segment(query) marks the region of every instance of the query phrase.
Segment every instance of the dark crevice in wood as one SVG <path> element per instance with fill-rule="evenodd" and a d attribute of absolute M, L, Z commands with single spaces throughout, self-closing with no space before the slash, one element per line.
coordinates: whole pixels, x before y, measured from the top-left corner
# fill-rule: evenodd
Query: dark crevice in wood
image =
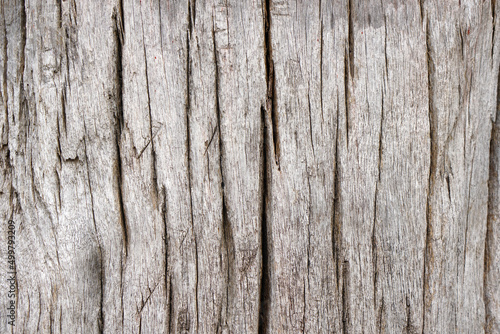
<path fill-rule="evenodd" d="M 264 0 L 263 12 L 264 24 L 264 37 L 265 62 L 267 86 L 266 109 L 271 116 L 272 130 L 272 138 L 274 146 L 275 163 L 280 171 L 280 152 L 279 123 L 276 95 L 274 64 L 272 53 L 271 26 L 271 13 L 270 8 L 271 4 L 271 0 Z"/>
<path fill-rule="evenodd" d="M 163 234 L 164 242 L 164 258 L 165 262 L 164 275 L 165 283 L 164 281 L 166 292 L 168 295 L 170 289 L 169 284 L 170 283 L 169 279 L 169 272 L 168 268 L 169 262 L 168 257 L 169 251 L 168 232 L 167 227 L 168 201 L 166 193 L 166 189 L 165 185 L 162 185 L 161 190 L 161 214 L 164 231 L 163 230 L 164 236 Z M 166 323 L 169 324 L 170 322 L 170 317 Z M 171 297 L 167 295 L 167 300 Z M 170 306 L 168 303 L 167 305 L 168 309 Z"/>
<path fill-rule="evenodd" d="M 385 90 L 385 82 L 387 81 L 387 77 L 389 72 L 388 67 L 387 48 L 387 18 L 385 14 L 384 15 L 384 53 L 385 69 L 385 73 L 383 81 L 384 88 Z M 382 93 L 382 100 L 383 98 L 383 91 Z M 383 103 L 382 105 L 382 110 L 383 108 Z"/>
<path fill-rule="evenodd" d="M 217 46 L 215 34 L 215 22 L 212 20 L 212 35 L 215 71 L 215 103 L 217 119 L 217 124 L 205 151 L 206 154 L 211 143 L 215 137 L 215 133 L 217 132 L 219 141 L 219 163 L 221 182 L 222 210 L 222 242 L 225 249 L 221 249 L 221 255 L 225 250 L 227 255 L 229 255 L 229 247 L 232 247 L 232 254 L 234 254 L 234 248 L 235 248 L 231 226 L 228 218 L 225 193 L 224 172 L 224 153 L 221 129 L 221 113 L 219 96 L 220 94 L 219 67 L 217 52 Z M 227 257 L 227 264 L 226 301 L 229 302 L 229 292 L 228 294 L 229 286 L 230 268 L 234 266 L 233 258 Z M 221 309 L 219 313 L 219 319 L 215 319 L 221 328 L 222 319 L 222 302 L 221 304 Z M 221 259 L 221 265 L 223 262 Z"/>
<path fill-rule="evenodd" d="M 269 192 L 268 185 L 271 180 L 269 173 L 270 169 L 268 155 L 271 156 L 271 150 L 269 142 L 269 132 L 266 119 L 267 114 L 264 105 L 261 108 L 261 135 L 262 139 L 261 143 L 261 159 L 262 161 L 260 173 L 261 213 L 261 240 L 262 264 L 260 290 L 259 309 L 259 319 L 258 334 L 267 334 L 269 318 L 271 296 L 270 285 L 270 278 L 268 234 L 267 218 L 268 210 L 267 204 Z"/>
<path fill-rule="evenodd" d="M 224 202 L 224 155 L 223 143 L 222 139 L 221 128 L 221 114 L 219 98 L 220 91 L 219 76 L 219 70 L 217 54 L 217 47 L 215 35 L 215 23 L 213 22 L 212 30 L 213 48 L 214 55 L 215 75 L 215 102 L 217 121 L 217 125 L 215 130 L 214 128 L 214 135 L 216 131 L 218 131 L 219 145 L 219 164 L 221 180 L 222 197 Z M 211 142 L 214 136 L 212 134 Z"/>
<path fill-rule="evenodd" d="M 303 314 L 301 322 L 302 332 L 303 334 L 305 333 L 306 325 L 306 284 L 305 279 L 304 277 L 303 286 L 303 301 L 302 299 L 303 305 L 303 311 L 302 309 Z"/>
<path fill-rule="evenodd" d="M 495 44 L 494 42 L 495 40 L 496 19 L 496 0 L 491 0 L 492 21 L 492 38 L 491 51 L 491 55 L 492 59 L 494 58 Z"/>
<path fill-rule="evenodd" d="M 64 130 L 64 131 L 67 135 L 67 117 L 66 112 L 67 98 L 66 93 L 67 95 L 67 89 L 65 84 L 62 88 L 61 99 L 61 110 L 62 122 Z"/>
<path fill-rule="evenodd" d="M 410 299 L 407 295 L 406 298 L 406 333 L 410 333 L 408 334 L 414 333 L 411 322 L 411 308 Z"/>
<path fill-rule="evenodd" d="M 433 196 L 435 180 L 435 176 L 437 167 L 438 150 L 437 139 L 437 122 L 436 115 L 433 104 L 433 84 L 434 66 L 432 58 L 430 41 L 429 20 L 427 17 L 426 26 L 426 44 L 428 84 L 428 106 L 430 146 L 430 163 L 428 183 L 427 201 L 426 206 L 426 229 L 425 248 L 423 272 L 423 310 L 422 314 L 423 318 L 422 323 L 422 331 L 425 332 L 425 317 L 428 306 L 432 297 L 429 293 L 429 278 L 433 260 L 432 239 L 432 210 L 431 201 Z"/>
<path fill-rule="evenodd" d="M 58 158 L 59 162 L 59 166 L 61 169 L 63 161 L 62 154 L 61 140 L 60 139 L 61 135 L 61 131 L 60 127 L 59 117 L 57 117 L 56 126 L 57 124 L 57 151 L 56 151 Z"/>
<path fill-rule="evenodd" d="M 121 43 L 121 47 L 124 43 L 124 36 L 125 32 L 124 27 L 124 5 L 123 0 L 119 0 L 119 11 L 118 30 Z M 75 13 L 76 11 L 76 4 L 75 6 Z"/>
<path fill-rule="evenodd" d="M 118 123 L 119 127 L 116 129 L 120 135 L 123 130 L 124 125 L 123 104 L 123 76 L 122 69 L 123 71 L 122 57 L 124 38 L 123 21 L 122 23 L 123 15 L 123 11 L 122 7 L 116 9 L 120 12 L 113 12 L 113 17 L 115 24 L 114 34 L 116 46 L 116 79 L 115 88 L 116 92 L 117 104 L 117 115 Z"/>
<path fill-rule="evenodd" d="M 54 168 L 54 172 L 55 176 L 57 191 L 57 199 L 59 208 L 60 210 L 62 206 L 61 197 L 61 183 L 59 173 L 57 170 L 57 168 Z"/>
<path fill-rule="evenodd" d="M 221 113 L 219 96 L 220 92 L 219 69 L 217 50 L 217 43 L 215 33 L 215 22 L 212 20 L 212 31 L 213 53 L 215 69 L 215 76 L 214 80 L 215 88 L 215 104 L 217 120 L 217 124 L 211 139 L 210 140 L 211 143 L 217 130 L 218 134 L 219 154 L 219 166 L 221 181 L 222 211 L 222 219 L 221 223 L 222 231 L 222 238 L 223 244 L 226 248 L 230 245 L 234 246 L 232 236 L 232 232 L 230 223 L 228 219 L 226 203 L 224 177 L 224 152 L 221 128 Z M 231 258 L 228 257 L 227 273 L 229 278 L 231 262 Z M 215 319 L 218 324 L 222 324 L 221 311 L 219 314 L 219 319 Z M 225 284 L 228 289 L 229 280 Z M 208 150 L 209 143 L 207 146 L 206 150 Z M 221 253 L 225 250 L 221 249 Z"/>
<path fill-rule="evenodd" d="M 312 151 L 314 157 L 315 155 L 314 143 L 313 136 L 312 117 L 311 105 L 309 91 L 307 96 L 308 102 L 308 106 L 309 124 L 309 132 L 311 143 Z"/>
<path fill-rule="evenodd" d="M 345 54 L 344 59 L 344 88 L 345 110 L 345 115 L 346 129 L 345 127 L 346 135 L 346 142 L 348 148 L 349 142 L 349 104 L 350 100 L 349 81 L 349 56 L 350 50 L 348 49 Z"/>
<path fill-rule="evenodd" d="M 195 290 L 195 305 L 197 320 L 199 316 L 198 294 L 199 274 L 198 262 L 199 260 L 197 237 L 194 225 L 195 224 L 194 220 L 192 180 L 191 153 L 191 126 L 190 122 L 191 110 L 191 51 L 190 45 L 193 27 L 191 1 L 188 1 L 188 28 L 186 32 L 186 100 L 185 104 L 186 124 L 186 148 L 187 170 L 188 176 L 189 198 L 190 212 L 191 228 L 191 232 L 193 236 L 195 255 L 195 273 L 196 277 Z M 178 322 L 180 318 L 174 320 Z M 179 326 L 183 327 L 182 322 Z M 199 322 L 197 321 L 197 327 Z M 175 329 L 178 326 L 174 326 Z"/>
<path fill-rule="evenodd" d="M 378 178 L 375 183 L 375 189 L 373 209 L 373 221 L 371 241 L 372 242 L 371 249 L 372 254 L 373 280 L 373 290 L 375 306 L 377 303 L 376 297 L 377 291 L 378 276 L 377 263 L 378 259 L 377 252 L 377 240 L 376 236 L 377 230 L 377 203 L 378 197 L 379 187 L 381 180 L 382 154 L 383 156 L 383 136 L 384 114 L 384 94 L 382 91 L 381 98 L 381 116 L 379 134 L 378 166 Z M 381 324 L 379 323 L 375 325 L 381 326 Z"/>
<path fill-rule="evenodd" d="M 27 17 L 25 0 L 21 0 L 21 43 L 19 63 L 19 69 L 18 71 L 20 80 L 19 85 L 19 104 L 20 108 L 19 123 L 19 128 L 23 129 L 21 137 L 24 143 L 26 147 L 27 141 L 27 135 L 29 131 L 29 117 L 25 117 L 29 114 L 29 107 L 28 102 L 25 96 L 24 84 L 25 58 L 26 52 L 27 30 Z M 13 115 L 13 120 L 15 123 L 15 112 Z M 23 121 L 28 123 L 23 124 Z"/>
<path fill-rule="evenodd" d="M 7 81 L 8 75 L 7 77 L 8 71 L 8 46 L 7 29 L 5 17 L 5 10 L 3 4 L 0 8 L 2 17 L 4 31 L 3 32 L 4 35 L 2 52 L 3 60 L 3 65 L 2 82 L 3 80 L 2 92 L 0 92 L 5 113 L 4 131 L 7 135 L 6 138 L 8 142 L 3 142 L 4 138 L 0 137 L 0 147 L 8 146 L 9 121 L 8 112 L 8 96 Z M 4 135 L 1 132 L 0 135 Z"/>
<path fill-rule="evenodd" d="M 306 249 L 307 257 L 307 274 L 308 284 L 310 281 L 309 279 L 310 275 L 310 258 L 311 250 L 310 252 L 311 244 L 311 234 L 310 227 L 312 219 L 312 191 L 310 181 L 309 173 L 309 169 L 307 164 L 307 160 L 305 161 L 306 169 L 307 182 L 308 190 L 308 213 L 307 234 L 307 251 Z M 305 312 L 304 310 L 304 314 L 305 316 Z M 304 297 L 305 299 L 305 294 Z M 305 310 L 305 305 L 304 308 Z"/>
<path fill-rule="evenodd" d="M 462 60 L 466 59 L 465 58 L 465 48 L 464 41 L 463 37 L 462 28 L 459 28 L 458 30 L 460 39 L 461 51 Z"/>
<path fill-rule="evenodd" d="M 54 314 L 52 302 L 49 306 L 49 333 L 52 334 L 54 333 L 53 325 L 54 323 Z M 54 293 L 53 286 L 51 288 L 51 293 Z"/>
<path fill-rule="evenodd" d="M 116 113 L 117 123 L 115 127 L 116 158 L 117 176 L 118 198 L 120 213 L 120 218 L 123 240 L 123 248 L 125 255 L 125 261 L 128 256 L 128 244 L 129 238 L 128 227 L 123 199 L 123 173 L 121 151 L 120 145 L 122 132 L 124 127 L 123 92 L 123 65 L 122 61 L 124 40 L 124 28 L 123 24 L 124 20 L 123 6 L 123 2 L 120 0 L 118 8 L 115 9 L 113 16 L 115 27 L 114 33 L 116 49 L 116 81 L 115 85 Z M 123 273 L 125 266 L 124 264 L 123 253 L 120 253 L 121 272 L 120 273 L 120 289 L 123 292 Z M 121 293 L 121 302 L 122 328 L 124 328 L 125 313 L 124 308 L 123 293 Z M 104 317 L 102 326 L 104 327 Z"/>
<path fill-rule="evenodd" d="M 337 116 L 335 149 L 334 174 L 334 191 L 333 206 L 332 229 L 332 245 L 334 257 L 335 266 L 336 270 L 336 278 L 337 288 L 340 292 L 340 285 L 341 265 L 340 261 L 341 255 L 341 225 L 340 202 L 340 183 L 339 172 L 340 168 L 339 153 L 339 115 L 340 113 L 339 96 L 337 91 Z"/>
<path fill-rule="evenodd" d="M 489 283 L 493 283 L 493 290 L 498 286 L 498 282 L 489 282 L 488 275 L 492 268 L 495 249 L 494 230 L 495 223 L 498 219 L 498 204 L 500 199 L 498 196 L 500 185 L 500 180 L 499 176 L 500 170 L 500 158 L 497 153 L 500 152 L 500 77 L 499 75 L 497 86 L 497 103 L 496 116 L 492 126 L 490 142 L 489 159 L 488 195 L 487 223 L 485 241 L 484 264 L 483 285 L 484 283 L 483 296 L 485 311 L 486 334 L 494 333 L 489 329 L 494 326 L 489 324 L 494 315 L 491 313 L 495 312 L 494 300 L 490 302 L 490 297 L 488 293 L 489 287 Z"/>
<path fill-rule="evenodd" d="M 42 301 L 40 287 L 38 287 L 38 310 L 39 308 L 38 317 L 37 326 L 37 330 L 36 332 L 40 333 L 40 324 L 41 320 L 42 306 Z"/>
<path fill-rule="evenodd" d="M 59 311 L 59 333 L 63 333 L 62 326 L 62 322 L 63 324 L 62 320 L 63 316 L 62 306 L 60 306 Z"/>
<path fill-rule="evenodd" d="M 447 172 L 445 179 L 447 187 L 448 195 L 450 203 L 451 203 L 451 194 L 450 177 L 448 173 Z"/>
<path fill-rule="evenodd" d="M 64 88 L 66 91 L 66 87 L 68 87 L 71 91 L 71 79 L 70 74 L 69 57 L 69 53 L 68 48 L 69 50 L 69 44 L 68 39 L 69 41 L 68 27 L 65 27 L 65 37 L 66 37 L 64 42 L 65 48 L 66 68 L 66 75 Z M 65 91 L 64 94 L 66 94 Z"/>
<path fill-rule="evenodd" d="M 223 197 L 222 208 L 222 216 L 223 220 L 222 225 L 223 225 L 222 238 L 224 245 L 225 249 L 221 249 L 221 263 L 224 263 L 223 256 L 223 252 L 226 251 L 227 270 L 226 283 L 225 310 L 227 315 L 229 308 L 229 295 L 231 280 L 231 268 L 234 268 L 235 257 L 235 253 L 233 233 L 231 227 L 228 223 L 227 210 L 225 200 Z M 222 315 L 223 303 L 221 303 L 221 308 L 219 314 L 219 331 L 222 332 L 220 328 L 227 325 L 227 317 L 224 324 L 223 322 Z"/>
<path fill-rule="evenodd" d="M 306 251 L 307 255 L 307 284 L 310 289 L 310 271 L 311 263 L 310 259 L 311 253 L 311 234 L 310 227 L 312 219 L 312 191 L 310 181 L 309 173 L 309 169 L 307 163 L 307 159 L 305 160 L 308 191 L 308 211 L 307 234 L 307 247 Z M 303 307 L 302 330 L 303 334 L 305 331 L 307 317 L 306 319 L 306 309 L 307 305 L 306 300 L 306 278 L 304 278 L 303 299 L 303 303 L 304 303 Z"/>
<path fill-rule="evenodd" d="M 61 31 L 62 25 L 62 0 L 56 0 L 57 9 L 57 13 L 58 19 L 57 18 L 58 27 Z"/>
<path fill-rule="evenodd" d="M 321 19 L 320 26 L 320 66 L 319 64 L 320 72 L 320 107 L 322 124 L 324 123 L 323 102 L 323 48 L 324 44 L 323 35 L 323 22 Z M 320 13 L 321 11 L 321 0 L 320 2 Z"/>
<path fill-rule="evenodd" d="M 123 42 L 123 25 L 121 21 L 123 16 L 123 10 L 121 7 L 117 9 L 118 13 L 115 11 L 113 16 L 115 23 L 115 27 L 116 59 L 115 98 L 116 96 L 116 114 L 117 122 L 115 130 L 116 161 L 118 196 L 120 211 L 120 219 L 122 230 L 125 255 L 127 256 L 128 252 L 128 229 L 123 199 L 123 176 L 121 150 L 120 146 L 121 136 L 124 125 L 123 100 L 123 66 L 122 62 Z"/>
<path fill-rule="evenodd" d="M 159 196 L 157 179 L 157 170 L 156 166 L 157 162 L 155 149 L 154 145 L 153 124 L 151 108 L 150 84 L 149 80 L 148 71 L 147 50 L 144 41 L 144 30 L 142 14 L 142 9 L 141 11 L 141 24 L 143 44 L 143 52 L 144 56 L 145 72 L 146 88 L 148 105 L 149 119 L 150 130 L 149 132 L 150 138 L 148 144 L 145 146 L 151 145 L 151 162 L 152 184 L 154 193 L 157 201 Z"/>
<path fill-rule="evenodd" d="M 343 327 L 342 325 L 343 334 L 348 334 L 349 330 L 350 319 L 349 300 L 349 275 L 350 277 L 349 268 L 349 262 L 344 260 L 342 270 L 342 309 L 343 307 L 342 315 L 342 319 Z"/>
<path fill-rule="evenodd" d="M 354 24 L 353 20 L 354 12 L 353 0 L 348 0 L 347 4 L 348 24 L 348 47 L 344 59 L 344 89 L 345 97 L 346 135 L 346 139 L 347 147 L 349 144 L 349 108 L 350 98 L 349 81 L 354 79 Z"/>
<path fill-rule="evenodd" d="M 146 305 L 150 299 L 152 295 L 158 286 L 159 284 L 159 282 L 157 282 L 153 288 L 152 290 L 148 285 L 148 291 L 149 292 L 145 300 L 143 299 L 142 292 L 141 295 L 141 307 L 137 309 L 137 313 L 142 316 L 141 314 Z"/>
<path fill-rule="evenodd" d="M 422 26 L 424 23 L 424 1 L 426 0 L 419 0 L 418 2 L 419 6 L 420 15 Z"/>
<path fill-rule="evenodd" d="M 173 316 L 174 308 L 173 291 L 172 284 L 172 280 L 170 279 L 169 291 L 168 302 L 168 309 L 169 307 L 168 316 L 169 321 L 168 324 L 168 333 L 172 333 L 173 331 L 173 324 L 174 320 Z"/>
<path fill-rule="evenodd" d="M 354 30 L 353 15 L 354 17 L 353 8 L 353 0 L 348 0 L 347 4 L 348 24 L 348 49 L 349 69 L 349 73 L 351 78 L 353 78 L 354 72 Z"/>
<path fill-rule="evenodd" d="M 195 25 L 196 15 L 196 0 L 187 0 L 189 1 L 188 5 L 189 17 L 189 26 L 190 34 L 192 33 L 192 29 Z"/>

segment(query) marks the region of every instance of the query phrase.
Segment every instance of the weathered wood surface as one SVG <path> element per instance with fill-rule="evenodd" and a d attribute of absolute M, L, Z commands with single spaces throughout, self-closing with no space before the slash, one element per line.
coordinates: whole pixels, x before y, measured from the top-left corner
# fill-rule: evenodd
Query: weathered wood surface
<path fill-rule="evenodd" d="M 499 3 L 495 1 L 345 1 L 202 0 L 162 1 L 4 0 L 0 2 L 1 85 L 0 142 L 0 254 L 2 258 L 0 301 L 0 332 L 107 333 L 331 333 L 500 333 L 500 134 L 498 110 L 499 54 Z M 16 225 L 16 327 L 7 324 L 7 244 L 9 219 Z"/>

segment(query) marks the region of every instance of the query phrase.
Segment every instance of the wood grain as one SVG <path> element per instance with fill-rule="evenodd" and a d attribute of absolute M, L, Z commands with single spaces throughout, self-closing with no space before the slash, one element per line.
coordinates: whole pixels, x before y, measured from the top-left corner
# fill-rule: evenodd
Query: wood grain
<path fill-rule="evenodd" d="M 2 260 L 0 299 L 0 333 L 47 333 L 365 333 L 500 333 L 499 125 L 498 104 L 500 25 L 497 1 L 369 1 L 187 0 L 164 1 L 0 0 L 0 169 L 0 254 Z M 16 223 L 16 327 L 9 326 L 4 311 L 9 304 L 6 263 L 9 219 Z"/>

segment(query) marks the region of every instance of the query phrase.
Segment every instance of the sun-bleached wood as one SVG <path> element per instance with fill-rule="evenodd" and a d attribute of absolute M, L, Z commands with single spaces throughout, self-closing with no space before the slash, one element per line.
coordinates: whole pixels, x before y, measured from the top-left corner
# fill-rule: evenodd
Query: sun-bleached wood
<path fill-rule="evenodd" d="M 0 301 L 0 332 L 4 333 L 338 333 L 500 333 L 499 118 L 498 114 L 499 24 L 498 1 L 453 0 L 369 1 L 177 0 L 112 0 L 5 0 L 0 2 L 0 106 L 0 254 L 2 258 Z M 9 219 L 16 223 L 16 327 L 7 324 L 7 244 Z"/>

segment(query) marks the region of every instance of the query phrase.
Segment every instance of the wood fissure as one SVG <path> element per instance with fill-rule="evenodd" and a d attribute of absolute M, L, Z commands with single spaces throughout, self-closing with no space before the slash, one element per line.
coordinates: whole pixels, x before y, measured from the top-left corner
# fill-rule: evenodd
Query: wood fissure
<path fill-rule="evenodd" d="M 498 76 L 495 104 L 496 109 L 493 115 L 489 152 L 488 198 L 488 210 L 486 226 L 485 246 L 484 250 L 483 299 L 485 307 L 485 334 L 491 334 L 496 333 L 496 330 L 500 328 L 500 317 L 498 303 L 500 295 L 498 277 L 500 272 L 498 260 L 500 254 L 498 245 L 495 244 L 499 239 L 499 229 L 500 177 L 500 76 Z"/>
<path fill-rule="evenodd" d="M 0 92 L 5 113 L 5 120 L 9 120 L 8 119 L 8 91 L 7 87 L 8 57 L 8 43 L 6 23 L 5 16 L 5 12 L 4 5 L 0 7 L 1 12 L 0 13 L 2 17 L 3 25 L 3 31 L 4 37 L 2 42 L 3 46 L 2 50 L 3 66 L 2 80 L 3 80 L 2 88 L 4 89 Z M 9 122 L 7 121 L 4 124 L 5 128 L 4 132 L 9 133 Z M 4 143 L 2 138 L 0 138 L 0 144 L 3 146 L 8 146 L 8 142 Z M 8 141 L 8 135 L 7 140 Z"/>
<path fill-rule="evenodd" d="M 166 189 L 165 185 L 162 185 L 161 190 L 161 196 L 162 200 L 161 209 L 161 215 L 164 231 L 163 240 L 164 238 L 164 257 L 165 261 L 164 280 L 168 303 L 167 304 L 167 316 L 168 316 L 166 328 L 169 329 L 171 320 L 170 315 L 170 310 L 171 290 L 170 277 L 168 256 L 169 252 L 168 227 L 167 220 L 167 213 L 168 207 Z"/>
<path fill-rule="evenodd" d="M 272 0 L 263 0 L 264 2 L 263 10 L 264 24 L 264 37 L 265 62 L 267 86 L 266 111 L 271 115 L 272 134 L 272 138 L 274 146 L 274 153 L 275 163 L 280 171 L 280 145 L 279 126 L 278 122 L 275 80 L 274 63 L 272 54 L 271 23 L 272 25 L 271 4 Z"/>
<path fill-rule="evenodd" d="M 491 51 L 491 59 L 494 60 L 495 58 L 495 43 L 496 23 L 496 0 L 491 0 L 491 5 L 492 25 L 492 33 L 491 46 L 492 44 Z"/>
<path fill-rule="evenodd" d="M 157 201 L 159 194 L 158 189 L 157 172 L 156 165 L 157 163 L 156 158 L 156 154 L 154 144 L 153 123 L 152 115 L 151 110 L 151 104 L 150 85 L 148 73 L 148 67 L 147 52 L 146 47 L 144 43 L 144 29 L 142 11 L 141 12 L 141 24 L 143 39 L 143 44 L 145 76 L 147 97 L 148 110 L 149 114 L 149 132 L 150 138 L 144 149 L 143 149 L 139 155 L 140 156 L 144 150 L 148 145 L 151 145 L 151 155 L 152 157 L 151 162 L 152 182 L 153 188 Z"/>
<path fill-rule="evenodd" d="M 426 208 L 426 227 L 425 250 L 423 271 L 423 287 L 422 291 L 423 295 L 422 299 L 423 301 L 424 309 L 422 313 L 423 318 L 422 323 L 423 332 L 425 332 L 425 319 L 426 311 L 430 306 L 432 296 L 430 293 L 429 279 L 432 268 L 433 260 L 432 240 L 433 235 L 432 228 L 432 211 L 431 202 L 433 195 L 434 181 L 437 165 L 437 135 L 435 116 L 433 105 L 433 95 L 432 91 L 433 75 L 433 65 L 431 51 L 429 25 L 429 18 L 427 18 L 425 27 L 426 37 L 427 68 L 428 82 L 428 104 L 429 124 L 430 128 L 429 132 L 430 138 L 430 159 L 429 176 L 427 188 L 428 190 Z"/>
<path fill-rule="evenodd" d="M 345 53 L 344 58 L 344 87 L 345 111 L 345 122 L 346 144 L 349 148 L 349 112 L 350 94 L 350 90 L 349 86 L 350 78 L 352 81 L 352 75 L 348 74 L 352 72 L 348 68 L 352 65 L 353 61 L 354 60 L 350 59 L 352 51 L 351 48 L 352 47 L 350 43 L 348 43 Z M 349 29 L 349 36 L 351 33 L 350 26 Z M 348 13 L 350 14 L 350 10 Z"/>
<path fill-rule="evenodd" d="M 340 286 L 341 278 L 341 245 L 342 238 L 341 231 L 341 223 L 340 200 L 341 190 L 340 185 L 339 168 L 340 164 L 339 157 L 339 121 L 340 107 L 338 93 L 337 91 L 337 114 L 336 133 L 335 150 L 334 179 L 333 183 L 334 187 L 333 195 L 332 226 L 332 246 L 334 257 L 336 276 L 336 284 L 338 291 L 342 290 Z"/>
<path fill-rule="evenodd" d="M 120 141 L 124 125 L 123 102 L 123 77 L 122 72 L 123 66 L 122 62 L 123 44 L 123 25 L 119 22 L 123 16 L 122 12 L 122 8 L 118 8 L 119 13 L 115 13 L 114 18 L 115 22 L 116 64 L 115 92 L 116 100 L 116 117 L 118 121 L 115 130 L 116 155 L 117 171 L 117 178 L 118 196 L 120 212 L 120 218 L 123 236 L 125 256 L 127 257 L 128 253 L 128 229 L 123 198 L 123 174 Z"/>
<path fill-rule="evenodd" d="M 196 318 L 198 321 L 199 314 L 198 296 L 199 278 L 199 270 L 198 266 L 199 258 L 197 238 L 195 231 L 194 211 L 193 202 L 193 177 L 192 172 L 191 141 L 191 81 L 191 46 L 194 18 L 192 13 L 193 9 L 191 6 L 191 0 L 188 3 L 188 28 L 186 32 L 186 111 L 185 109 L 186 117 L 186 143 L 187 165 L 188 182 L 189 192 L 190 219 L 191 221 L 191 232 L 193 235 L 195 258 L 194 260 L 195 264 L 195 302 Z M 186 324 L 180 323 L 181 328 L 187 326 L 189 330 L 189 323 Z M 197 329 L 200 323 L 197 321 Z"/>
<path fill-rule="evenodd" d="M 262 162 L 260 174 L 261 182 L 260 188 L 261 198 L 261 252 L 262 262 L 260 288 L 259 305 L 259 317 L 258 334 L 266 334 L 268 328 L 270 299 L 271 295 L 270 286 L 270 277 L 268 241 L 267 220 L 268 193 L 269 169 L 268 155 L 271 155 L 271 150 L 269 146 L 269 130 L 267 127 L 266 117 L 267 113 L 264 106 L 261 107 L 261 134 L 262 138 L 261 143 L 261 155 Z"/>
<path fill-rule="evenodd" d="M 320 70 L 319 76 L 320 84 L 319 90 L 320 98 L 320 105 L 321 119 L 323 123 L 324 121 L 323 98 L 323 49 L 324 45 L 323 34 L 323 20 L 321 20 L 320 25 L 320 52 L 319 50 L 320 56 L 320 62 L 319 66 Z M 320 14 L 321 12 L 321 0 L 320 2 Z M 338 109 L 338 105 L 337 103 L 337 107 Z M 337 121 L 338 123 L 338 119 L 337 117 Z"/>
<path fill-rule="evenodd" d="M 341 293 L 342 299 L 342 330 L 343 334 L 348 334 L 349 332 L 350 317 L 349 300 L 349 295 L 348 297 L 349 289 L 349 275 L 350 277 L 349 268 L 349 261 L 343 261 L 342 272 L 342 295 Z"/>
<path fill-rule="evenodd" d="M 353 18 L 354 14 L 353 12 L 354 8 L 353 4 L 353 0 L 348 0 L 347 3 L 348 26 L 348 51 L 347 55 L 348 59 L 348 67 L 350 78 L 353 78 L 354 74 L 354 27 Z M 346 78 L 347 81 L 347 75 L 345 78 Z"/>

